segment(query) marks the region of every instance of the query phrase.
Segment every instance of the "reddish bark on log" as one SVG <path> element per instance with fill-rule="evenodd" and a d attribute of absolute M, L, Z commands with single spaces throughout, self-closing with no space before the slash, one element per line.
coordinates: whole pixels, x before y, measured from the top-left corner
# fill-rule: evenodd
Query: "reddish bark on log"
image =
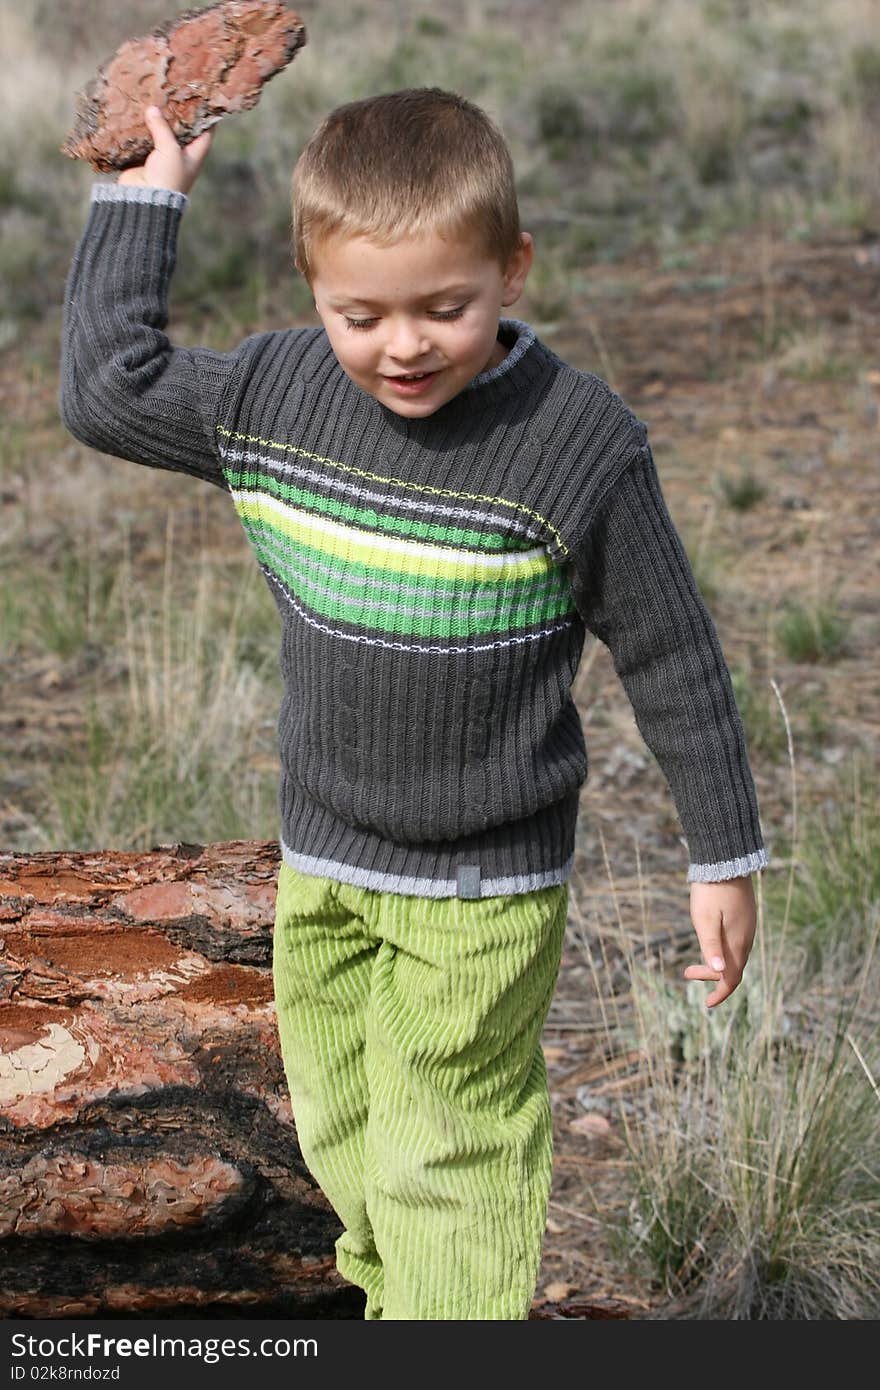
<path fill-rule="evenodd" d="M 76 98 L 76 122 L 61 150 L 68 157 L 86 159 L 97 172 L 112 172 L 143 164 L 153 145 L 144 122 L 144 109 L 151 104 L 159 106 L 181 144 L 187 144 L 226 115 L 255 107 L 265 83 L 286 66 L 307 40 L 302 18 L 277 0 L 225 0 L 202 9 L 187 11 L 141 38 L 126 40 Z"/>
<path fill-rule="evenodd" d="M 180 844 L 144 852 L 0 854 L 0 1309 L 0 1317 L 169 1316 L 362 1317 L 364 1295 L 336 1273 L 333 1244 L 343 1227 L 302 1161 L 283 1071 L 272 994 L 271 953 L 274 900 L 279 862 L 277 843 L 234 841 L 204 847 Z"/>

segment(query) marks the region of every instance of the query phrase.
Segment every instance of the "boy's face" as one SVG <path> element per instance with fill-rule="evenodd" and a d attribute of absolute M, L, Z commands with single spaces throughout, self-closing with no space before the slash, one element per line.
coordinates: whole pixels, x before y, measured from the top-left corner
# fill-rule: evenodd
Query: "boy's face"
<path fill-rule="evenodd" d="M 403 237 L 390 246 L 381 246 L 364 238 L 332 234 L 322 239 L 315 252 L 311 285 L 316 307 L 334 352 L 347 375 L 367 393 L 402 417 L 427 417 L 459 393 L 475 376 L 502 361 L 507 352 L 496 338 L 501 309 L 519 299 L 533 257 L 532 238 L 526 233 L 506 270 L 487 256 L 475 238 L 446 239 L 433 232 Z M 421 380 L 404 379 L 425 372 Z"/>

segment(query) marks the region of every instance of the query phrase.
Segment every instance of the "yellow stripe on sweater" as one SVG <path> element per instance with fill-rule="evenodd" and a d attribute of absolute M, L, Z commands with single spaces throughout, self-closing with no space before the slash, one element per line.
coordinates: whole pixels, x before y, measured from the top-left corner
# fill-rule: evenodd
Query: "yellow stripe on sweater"
<path fill-rule="evenodd" d="M 275 531 L 333 557 L 343 557 L 363 565 L 411 575 L 429 575 L 451 580 L 500 582 L 524 580 L 551 572 L 554 567 L 543 547 L 497 555 L 444 548 L 387 536 L 372 536 L 329 519 L 295 509 L 279 499 L 263 494 L 256 500 L 253 492 L 231 494 L 240 517 L 257 524 L 265 520 Z"/>

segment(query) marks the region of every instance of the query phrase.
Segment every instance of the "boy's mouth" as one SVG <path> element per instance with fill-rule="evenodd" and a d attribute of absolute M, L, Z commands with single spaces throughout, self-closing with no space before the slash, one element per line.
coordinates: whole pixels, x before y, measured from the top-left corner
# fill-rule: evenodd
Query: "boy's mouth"
<path fill-rule="evenodd" d="M 408 395 L 416 394 L 428 387 L 438 375 L 438 371 L 387 376 L 386 379 L 394 390 L 401 394 Z"/>

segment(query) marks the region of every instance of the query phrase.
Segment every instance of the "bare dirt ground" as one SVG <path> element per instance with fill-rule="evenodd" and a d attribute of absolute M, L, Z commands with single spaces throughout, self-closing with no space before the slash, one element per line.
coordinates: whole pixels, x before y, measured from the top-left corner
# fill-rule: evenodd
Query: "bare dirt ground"
<path fill-rule="evenodd" d="M 857 749 L 876 767 L 879 720 L 876 668 L 880 469 L 876 466 L 880 419 L 880 243 L 841 236 L 807 243 L 757 233 L 705 247 L 681 268 L 664 269 L 654 251 L 587 268 L 555 324 L 542 324 L 539 302 L 515 308 L 561 356 L 608 379 L 647 424 L 667 503 L 689 551 L 715 564 L 719 588 L 710 605 L 729 664 L 747 661 L 762 695 L 776 680 L 793 723 L 800 815 L 838 793 L 840 764 Z M 586 652 L 575 687 L 590 756 L 590 777 L 583 792 L 569 937 L 544 1039 L 555 1117 L 555 1168 L 544 1257 L 533 1317 L 663 1317 L 664 1295 L 619 1266 L 595 1210 L 627 1221 L 627 1150 L 616 1124 L 578 1101 L 578 1087 L 589 1086 L 592 1098 L 620 1096 L 642 1084 L 637 1057 L 609 1059 L 603 1054 L 600 1010 L 579 936 L 610 939 L 619 913 L 640 934 L 643 908 L 674 978 L 696 957 L 688 910 L 687 857 L 666 782 L 643 744 L 606 650 L 594 644 Z M 53 740 L 76 738 L 85 671 L 34 655 L 0 677 L 0 844 L 20 837 L 30 763 L 51 757 Z M 0 410 L 14 428 L 31 432 L 42 450 L 72 446 L 52 415 L 56 382 L 44 342 L 41 352 L 14 351 L 0 359 Z M 792 662 L 774 637 L 774 622 L 785 599 L 809 603 L 832 592 L 851 626 L 845 653 L 830 663 Z M 792 829 L 791 776 L 787 758 L 751 758 L 774 875 L 790 871 L 781 845 Z M 746 466 L 767 486 L 766 496 L 748 511 L 733 511 L 715 491 L 719 475 L 733 476 Z M 38 496 L 39 478 L 20 470 L 5 473 L 0 491 L 0 527 L 5 533 L 16 508 Z M 221 518 L 209 532 L 192 506 L 193 540 L 223 550 L 238 522 Z M 823 737 L 806 738 L 808 706 L 822 710 Z M 613 887 L 604 866 L 600 831 L 613 872 Z M 625 997 L 625 978 L 609 985 Z"/>

